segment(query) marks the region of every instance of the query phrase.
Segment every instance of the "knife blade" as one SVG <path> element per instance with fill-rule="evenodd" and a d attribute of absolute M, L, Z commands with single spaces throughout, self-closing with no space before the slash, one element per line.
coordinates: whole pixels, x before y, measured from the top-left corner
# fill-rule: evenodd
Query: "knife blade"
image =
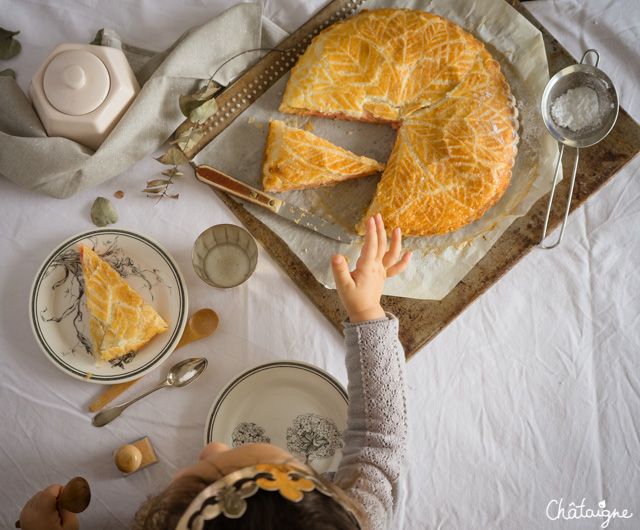
<path fill-rule="evenodd" d="M 198 165 L 195 170 L 197 179 L 219 190 L 264 208 L 301 226 L 343 243 L 350 243 L 356 236 L 320 217 L 294 205 L 288 204 L 283 201 L 234 178 L 210 166 L 204 165 Z"/>

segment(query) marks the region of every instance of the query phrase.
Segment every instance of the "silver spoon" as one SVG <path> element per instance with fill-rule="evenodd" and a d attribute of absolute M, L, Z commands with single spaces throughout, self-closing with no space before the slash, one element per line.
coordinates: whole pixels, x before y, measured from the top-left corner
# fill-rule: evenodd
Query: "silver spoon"
<path fill-rule="evenodd" d="M 120 405 L 108 408 L 95 415 L 92 420 L 93 425 L 99 427 L 104 426 L 116 418 L 129 406 L 158 389 L 169 386 L 180 388 L 186 386 L 196 379 L 204 370 L 207 366 L 208 362 L 206 358 L 190 358 L 182 361 L 174 365 L 169 371 L 165 381 L 159 384 L 135 398 Z"/>

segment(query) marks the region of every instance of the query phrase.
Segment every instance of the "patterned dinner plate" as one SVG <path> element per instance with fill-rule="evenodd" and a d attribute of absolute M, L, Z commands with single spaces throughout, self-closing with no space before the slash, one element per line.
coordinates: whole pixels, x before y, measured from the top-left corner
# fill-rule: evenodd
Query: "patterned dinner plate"
<path fill-rule="evenodd" d="M 287 451 L 301 461 L 306 462 L 320 473 L 335 472 L 342 457 L 343 440 L 342 435 L 346 428 L 348 398 L 346 390 L 333 376 L 313 365 L 296 361 L 275 361 L 258 365 L 242 373 L 229 383 L 216 398 L 209 412 L 205 432 L 205 443 L 222 442 L 234 448 L 249 442 L 270 443 Z"/>
<path fill-rule="evenodd" d="M 140 377 L 159 366 L 171 353 L 179 341 L 186 323 L 188 304 L 186 285 L 178 265 L 164 248 L 146 236 L 126 229 L 102 228 L 81 233 L 60 244 L 46 259 L 39 269 L 32 285 L 29 310 L 31 324 L 36 340 L 47 358 L 59 368 L 73 377 L 95 383 L 106 384 L 122 383 Z M 121 274 L 129 284 L 169 322 L 169 330 L 157 336 L 135 353 L 130 353 L 110 361 L 96 361 L 90 351 L 91 340 L 79 251 L 80 242 L 92 248 Z"/>

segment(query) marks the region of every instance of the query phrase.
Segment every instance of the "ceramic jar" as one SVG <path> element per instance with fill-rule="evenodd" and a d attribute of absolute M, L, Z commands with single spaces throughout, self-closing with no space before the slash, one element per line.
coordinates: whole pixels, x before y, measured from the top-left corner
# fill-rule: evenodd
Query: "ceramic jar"
<path fill-rule="evenodd" d="M 36 111 L 48 135 L 65 137 L 95 150 L 100 146 L 124 114 L 140 90 L 138 83 L 125 56 L 121 50 L 104 46 L 73 44 L 60 44 L 53 51 L 33 77 L 29 90 L 29 95 Z"/>

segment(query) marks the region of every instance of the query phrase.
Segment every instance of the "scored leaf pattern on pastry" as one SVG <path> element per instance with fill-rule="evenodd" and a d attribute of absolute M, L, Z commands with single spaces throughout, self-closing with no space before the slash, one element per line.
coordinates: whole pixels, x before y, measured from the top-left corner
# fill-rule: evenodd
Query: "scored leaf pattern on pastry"
<path fill-rule="evenodd" d="M 362 12 L 353 18 L 335 24 L 317 36 L 292 70 L 280 110 L 296 114 L 390 123 L 399 128 L 397 140 L 373 200 L 357 230 L 364 234 L 364 220 L 380 211 L 388 229 L 400 226 L 405 236 L 430 236 L 454 231 L 477 219 L 500 198 L 508 186 L 517 149 L 517 113 L 514 100 L 498 64 L 475 37 L 446 19 L 426 12 L 400 9 L 380 9 Z"/>
<path fill-rule="evenodd" d="M 271 120 L 269 129 L 263 166 L 263 187 L 265 191 L 282 191 L 328 185 L 337 182 L 382 172 L 385 166 L 375 160 L 349 152 L 307 131 L 288 126 L 278 120 Z"/>

